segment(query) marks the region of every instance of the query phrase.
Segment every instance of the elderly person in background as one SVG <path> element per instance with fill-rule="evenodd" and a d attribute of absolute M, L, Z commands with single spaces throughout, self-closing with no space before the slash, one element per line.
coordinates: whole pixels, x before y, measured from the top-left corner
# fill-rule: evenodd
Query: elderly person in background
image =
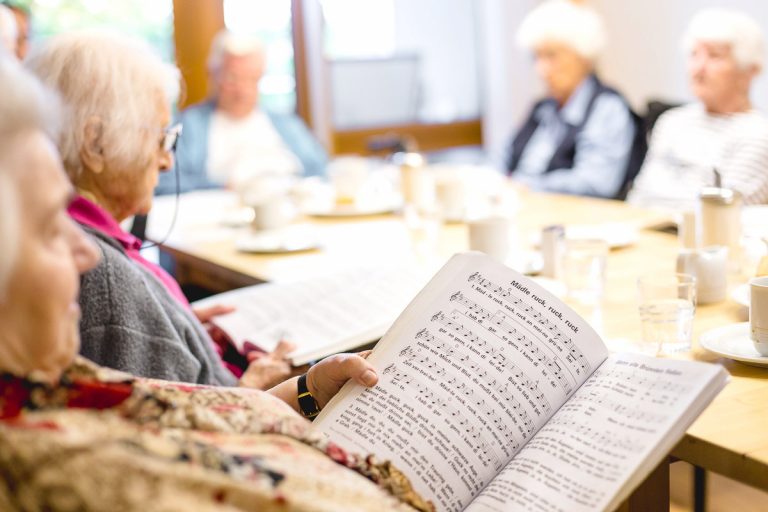
<path fill-rule="evenodd" d="M 328 159 L 325 151 L 296 115 L 275 113 L 260 107 L 258 87 L 266 66 L 266 53 L 261 43 L 254 38 L 223 31 L 213 41 L 207 65 L 212 89 L 211 99 L 188 108 L 181 113 L 180 120 L 184 128 L 184 136 L 179 143 L 177 158 L 182 190 L 227 186 L 237 188 L 255 176 L 266 174 L 282 176 L 291 175 L 317 175 L 323 172 Z M 177 189 L 172 175 L 161 176 L 158 193 L 171 193 Z"/>
<path fill-rule="evenodd" d="M 518 33 L 519 44 L 533 52 L 536 72 L 545 83 L 548 97 L 537 103 L 513 139 L 506 167 L 513 178 L 535 190 L 610 198 L 620 195 L 628 180 L 639 169 L 645 149 L 637 118 L 621 94 L 605 86 L 595 74 L 595 62 L 604 45 L 605 36 L 602 20 L 592 9 L 564 0 L 549 0 L 532 11 L 523 21 Z"/>
<path fill-rule="evenodd" d="M 234 385 L 238 383 L 263 389 L 286 378 L 291 370 L 285 356 L 293 347 L 284 342 L 271 354 L 253 360 L 244 370 L 222 360 L 223 347 L 214 342 L 202 324 L 218 313 L 229 312 L 225 307 L 193 312 L 175 280 L 158 266 L 145 260 L 139 252 L 141 242 L 121 229 L 119 223 L 128 217 L 149 212 L 159 173 L 172 167 L 171 151 L 177 132 L 170 127 L 170 105 L 178 91 L 178 70 L 162 62 L 139 42 L 101 33 L 75 32 L 50 39 L 28 58 L 28 65 L 49 86 L 61 94 L 70 116 L 60 141 L 60 149 L 66 171 L 79 194 L 69 207 L 70 214 L 95 238 L 102 253 L 102 263 L 83 276 L 80 303 L 83 313 L 81 324 L 82 354 L 95 362 L 140 376 L 214 385 Z"/>
<path fill-rule="evenodd" d="M 0 511 L 196 510 L 364 511 L 395 510 L 431 509 L 412 490 L 407 479 L 392 466 L 349 453 L 328 442 L 284 402 L 297 406 L 297 382 L 286 382 L 266 393 L 254 390 L 199 387 L 139 379 L 102 368 L 78 357 L 78 274 L 95 267 L 99 251 L 67 214 L 66 206 L 75 194 L 61 167 L 50 118 L 57 110 L 55 101 L 36 80 L 7 57 L 0 57 L 0 195 L 0 238 L 6 242 L 0 247 L 0 431 Z M 362 382 L 361 376 L 372 368 L 358 356 L 346 355 L 324 360 L 309 370 L 307 382 L 319 405 L 325 404 L 349 377 Z"/>
<path fill-rule="evenodd" d="M 688 71 L 691 88 L 698 101 L 666 112 L 660 117 L 654 129 L 647 158 L 628 199 L 635 204 L 675 208 L 694 206 L 701 188 L 714 185 L 714 169 L 720 173 L 723 185 L 741 193 L 746 203 L 764 203 L 768 201 L 768 119 L 754 109 L 750 100 L 750 85 L 762 69 L 764 57 L 764 42 L 762 33 L 757 23 L 744 14 L 733 10 L 712 8 L 700 11 L 691 21 L 684 38 L 684 46 L 688 54 Z"/>
<path fill-rule="evenodd" d="M 4 5 L 0 4 L 0 56 L 4 51 L 16 57 L 17 51 L 18 29 L 16 19 L 12 10 Z"/>

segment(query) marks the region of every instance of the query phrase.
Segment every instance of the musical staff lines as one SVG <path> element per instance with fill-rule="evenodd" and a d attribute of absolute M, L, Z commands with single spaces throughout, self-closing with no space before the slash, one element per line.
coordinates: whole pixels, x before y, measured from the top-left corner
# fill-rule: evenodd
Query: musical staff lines
<path fill-rule="evenodd" d="M 587 442 L 607 448 L 612 448 L 634 453 L 638 453 L 644 449 L 646 445 L 641 441 L 628 436 L 624 436 L 618 437 L 598 427 L 593 427 L 576 422 L 564 415 L 561 417 L 555 417 L 547 423 L 546 429 L 562 429 L 571 433 L 575 439 L 576 438 L 582 442 Z"/>
<path fill-rule="evenodd" d="M 553 413 L 552 392 L 558 390 L 567 398 L 583 380 L 576 377 L 589 369 L 586 357 L 560 329 L 531 305 L 476 273 L 469 277 L 474 285 L 448 295 L 444 309 L 436 312 L 412 334 L 412 342 L 399 346 L 396 359 L 383 370 L 383 378 L 402 390 L 411 389 L 419 404 L 427 409 L 446 431 L 453 431 L 458 444 L 465 443 L 483 466 L 501 468 Z"/>
<path fill-rule="evenodd" d="M 686 396 L 693 391 L 691 386 L 659 376 L 642 373 L 630 368 L 620 369 L 616 367 L 610 368 L 599 368 L 594 374 L 594 380 L 586 382 L 583 389 L 588 390 L 592 388 L 607 388 L 618 391 L 630 398 L 635 398 L 642 392 L 642 399 L 650 404 L 654 408 L 662 406 L 674 406 L 679 401 L 681 396 Z"/>
<path fill-rule="evenodd" d="M 441 396 L 424 384 L 415 379 L 406 372 L 400 371 L 394 362 L 383 370 L 384 376 L 388 375 L 394 383 L 403 382 L 418 390 L 419 394 L 429 405 L 440 409 L 455 422 L 456 429 L 460 431 L 461 438 L 478 457 L 484 465 L 493 465 L 495 470 L 500 469 L 504 462 L 492 443 L 488 441 L 486 434 L 490 433 L 482 430 L 464 413 L 459 410 L 454 404 L 456 397 L 450 395 L 446 398 Z M 504 433 L 508 433 L 508 426 L 503 422 L 494 420 L 496 413 L 486 405 L 483 399 L 475 399 L 471 402 L 484 412 L 495 426 Z M 462 393 L 470 400 L 474 391 L 463 384 L 458 389 L 458 393 Z M 497 447 L 509 452 L 508 446 L 493 432 Z M 515 443 L 511 447 L 513 452 L 519 448 L 519 444 Z M 511 453 L 504 453 L 507 459 L 511 456 Z"/>
<path fill-rule="evenodd" d="M 489 389 L 497 389 L 499 385 L 499 379 L 505 377 L 517 387 L 531 403 L 532 407 L 539 415 L 551 412 L 552 407 L 544 392 L 539 387 L 539 383 L 528 378 L 526 374 L 505 355 L 502 347 L 495 348 L 483 340 L 476 342 L 475 347 L 477 351 L 468 353 L 455 350 L 450 342 L 445 341 L 431 333 L 427 328 L 423 328 L 416 335 L 417 342 L 424 342 L 429 344 L 440 353 L 440 357 L 446 360 L 459 362 L 476 376 L 484 381 Z M 488 370 L 481 370 L 488 365 L 483 363 L 481 358 L 483 354 L 497 371 L 503 374 L 496 377 L 489 375 Z M 503 392 L 515 392 L 505 387 Z"/>
<path fill-rule="evenodd" d="M 532 318 L 545 330 L 549 333 L 544 340 L 551 348 L 564 357 L 570 368 L 578 375 L 590 372 L 591 367 L 586 357 L 580 349 L 576 346 L 571 337 L 564 333 L 556 323 L 546 317 L 533 306 L 513 293 L 511 287 L 506 289 L 494 283 L 477 271 L 468 277 L 468 281 L 476 284 L 483 289 L 500 297 L 513 311 L 517 309 L 523 311 Z"/>
<path fill-rule="evenodd" d="M 556 386 L 561 386 L 567 396 L 574 390 L 572 378 L 565 374 L 563 366 L 558 363 L 558 358 L 547 356 L 544 352 L 522 333 L 509 323 L 505 315 L 499 311 L 493 318 L 497 318 L 494 322 L 496 328 L 500 329 L 508 337 L 501 335 L 495 328 L 493 334 L 506 341 L 516 350 L 528 356 L 529 359 L 541 365 L 542 373 L 548 372 L 552 374 L 551 382 Z M 442 324 L 455 334 L 459 334 L 464 341 L 473 342 L 481 347 L 488 342 L 482 340 L 469 329 L 464 326 L 464 320 L 472 321 L 456 310 L 447 316 L 441 311 L 432 316 L 431 320 Z"/>
<path fill-rule="evenodd" d="M 492 379 L 485 370 L 472 375 L 482 380 L 487 386 L 481 386 L 477 394 L 479 396 L 481 391 L 489 400 L 489 404 L 485 403 L 485 398 L 477 398 L 473 388 L 467 385 L 464 376 L 449 372 L 443 366 L 440 373 L 444 378 L 440 383 L 448 393 L 456 393 L 459 401 L 463 402 L 462 395 L 468 398 L 471 402 L 476 400 L 475 406 L 482 408 L 491 419 L 496 417 L 495 409 L 492 408 L 494 402 L 502 405 L 503 411 L 507 414 L 514 424 L 519 426 L 519 431 L 525 440 L 535 431 L 535 424 L 521 402 L 515 398 L 515 390 L 510 388 L 510 382 L 506 382 L 503 387 L 498 387 L 496 379 Z M 400 352 L 400 356 L 407 365 L 413 367 L 421 374 L 425 374 L 424 367 L 434 367 L 435 361 L 428 356 L 422 354 L 419 348 L 414 349 L 409 345 Z M 503 433 L 508 433 L 506 425 L 503 426 Z M 476 368 L 475 364 L 470 364 L 469 368 Z"/>
<path fill-rule="evenodd" d="M 563 409 L 570 410 L 578 409 L 586 405 L 591 405 L 595 407 L 601 407 L 606 410 L 619 415 L 623 418 L 636 424 L 640 422 L 654 424 L 662 423 L 666 419 L 666 415 L 654 412 L 625 404 L 601 394 L 593 392 L 589 392 L 586 388 L 584 393 L 578 396 L 573 397 Z"/>

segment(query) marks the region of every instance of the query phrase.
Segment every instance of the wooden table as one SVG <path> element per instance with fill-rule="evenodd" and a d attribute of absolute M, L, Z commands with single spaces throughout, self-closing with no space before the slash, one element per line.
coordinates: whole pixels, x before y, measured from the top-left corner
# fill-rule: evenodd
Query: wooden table
<path fill-rule="evenodd" d="M 177 260 L 180 278 L 219 290 L 266 281 L 278 281 L 321 274 L 363 261 L 419 260 L 402 219 L 394 215 L 349 219 L 306 219 L 316 228 L 323 242 L 323 250 L 280 256 L 239 254 L 234 248 L 234 241 L 243 231 L 215 228 L 216 220 L 181 225 L 162 247 Z M 768 489 L 768 371 L 717 357 L 699 348 L 696 341 L 701 333 L 710 328 L 747 320 L 744 308 L 730 301 L 698 307 L 694 323 L 694 349 L 685 358 L 722 364 L 731 373 L 732 381 L 691 427 L 670 455 L 706 469 L 764 490 Z M 640 339 L 640 328 L 636 300 L 636 280 L 640 274 L 668 272 L 673 269 L 678 246 L 675 236 L 649 230 L 641 230 L 636 243 L 630 247 L 614 250 L 609 254 L 603 315 L 605 339 L 621 338 Z M 622 222 L 640 228 L 657 223 L 664 217 L 656 213 L 631 207 L 624 203 L 563 196 L 521 194 L 516 219 L 519 228 L 521 245 L 529 245 L 532 235 L 548 224 Z M 663 463 L 634 496 L 633 510 L 647 509 L 668 502 L 668 491 L 661 488 L 668 479 L 668 466 Z M 445 260 L 455 252 L 467 249 L 467 229 L 464 224 L 444 225 L 438 238 L 434 260 Z M 217 235 L 205 237 L 206 230 Z"/>

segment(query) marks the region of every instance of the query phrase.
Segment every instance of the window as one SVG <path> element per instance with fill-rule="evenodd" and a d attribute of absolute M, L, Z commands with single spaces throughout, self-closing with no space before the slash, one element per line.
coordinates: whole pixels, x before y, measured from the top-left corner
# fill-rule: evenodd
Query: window
<path fill-rule="evenodd" d="M 114 2 L 108 2 L 100 0 L 35 0 L 20 3 L 30 8 L 32 15 L 32 29 L 34 38 L 45 38 L 58 33 L 81 29 L 105 28 L 111 31 L 115 30 L 142 38 L 154 47 L 163 58 L 170 62 L 174 60 L 173 35 L 173 0 L 137 0 Z"/>
<path fill-rule="evenodd" d="M 264 43 L 267 53 L 267 68 L 259 86 L 261 103 L 273 111 L 294 112 L 296 107 L 296 85 L 294 67 L 294 56 L 291 23 L 291 0 L 224 0 L 223 4 L 225 25 L 231 31 L 255 36 Z"/>
<path fill-rule="evenodd" d="M 447 123 L 478 118 L 480 114 L 475 1 L 465 0 L 321 0 L 324 20 L 324 54 L 329 63 L 334 127 L 339 130 L 363 128 L 389 124 L 420 123 Z"/>

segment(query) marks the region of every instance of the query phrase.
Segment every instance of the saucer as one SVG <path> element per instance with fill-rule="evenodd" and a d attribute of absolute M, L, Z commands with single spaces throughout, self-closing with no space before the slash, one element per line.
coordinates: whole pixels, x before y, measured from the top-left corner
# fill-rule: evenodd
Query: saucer
<path fill-rule="evenodd" d="M 525 275 L 534 275 L 540 273 L 543 267 L 543 259 L 540 252 L 536 251 L 515 251 L 504 263 L 509 267 Z"/>
<path fill-rule="evenodd" d="M 312 208 L 305 211 L 305 214 L 313 217 L 336 218 L 358 217 L 380 215 L 392 213 L 399 207 L 399 204 L 393 203 L 382 203 L 366 205 L 361 205 L 350 203 L 348 204 L 334 204 L 326 208 Z"/>
<path fill-rule="evenodd" d="M 254 211 L 252 208 L 242 207 L 244 208 L 229 209 L 221 213 L 219 221 L 223 226 L 236 228 L 245 227 L 251 224 L 254 219 Z"/>
<path fill-rule="evenodd" d="M 744 322 L 713 329 L 703 333 L 699 339 L 700 346 L 713 353 L 751 365 L 763 367 L 768 367 L 768 357 L 760 355 L 754 347 L 750 338 L 750 326 L 748 322 Z"/>
<path fill-rule="evenodd" d="M 733 301 L 749 309 L 751 300 L 750 293 L 750 287 L 749 283 L 744 283 L 734 288 L 731 292 L 730 296 Z"/>
<path fill-rule="evenodd" d="M 287 228 L 282 228 L 250 234 L 235 241 L 235 246 L 238 251 L 257 254 L 279 254 L 290 253 L 313 250 L 319 248 L 319 244 L 317 240 L 308 229 L 295 229 L 295 227 L 289 227 Z"/>

